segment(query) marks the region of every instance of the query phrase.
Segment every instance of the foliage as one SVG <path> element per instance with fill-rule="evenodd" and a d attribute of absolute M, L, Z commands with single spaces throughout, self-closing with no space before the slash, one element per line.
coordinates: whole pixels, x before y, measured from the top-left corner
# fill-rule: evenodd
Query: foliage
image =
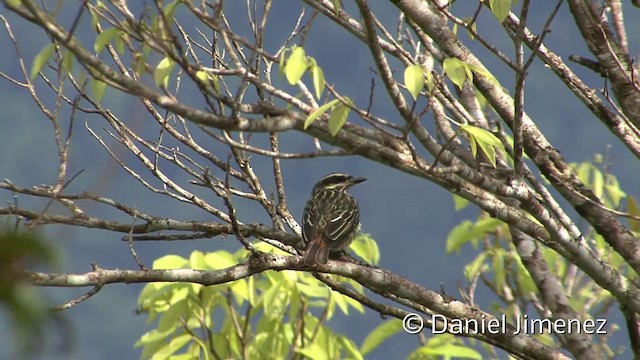
<path fill-rule="evenodd" d="M 291 271 L 267 271 L 257 276 L 213 286 L 183 283 L 151 283 L 145 286 L 139 297 L 139 312 L 147 314 L 150 323 L 155 324 L 155 328 L 145 334 L 136 342 L 136 346 L 143 348 L 142 359 L 184 358 L 189 359 L 240 358 L 282 359 L 297 354 L 316 359 L 361 359 L 393 335 L 403 330 L 400 322 L 391 320 L 372 330 L 360 347 L 345 335 L 334 333 L 328 323 L 335 315 L 337 310 L 348 317 L 351 309 L 364 314 L 364 307 L 352 298 L 330 290 L 311 273 Z M 168 255 L 156 260 L 153 269 L 176 269 L 221 270 L 243 262 L 252 254 L 243 249 L 235 253 L 220 251 L 209 253 L 193 252 L 188 259 L 175 255 Z M 466 348 L 451 336 L 435 340 L 416 350 L 415 354 L 447 355 L 462 359 Z M 364 234 L 357 237 L 351 247 L 358 254 L 364 255 L 363 260 L 377 264 L 379 255 L 375 241 Z M 342 278 L 356 293 L 363 294 L 364 288 L 353 280 Z M 256 249 L 271 253 L 284 253 L 261 243 L 255 243 Z"/>

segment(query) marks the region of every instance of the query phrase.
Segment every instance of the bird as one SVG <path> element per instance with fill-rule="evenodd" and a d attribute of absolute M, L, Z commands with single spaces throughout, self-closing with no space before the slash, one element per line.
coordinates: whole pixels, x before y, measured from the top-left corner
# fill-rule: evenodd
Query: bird
<path fill-rule="evenodd" d="M 358 204 L 355 198 L 346 192 L 352 186 L 368 179 L 361 177 L 355 177 L 342 173 L 330 173 L 318 181 L 313 188 L 310 197 L 306 203 L 303 213 L 303 240 L 307 245 L 302 261 L 307 266 L 314 267 L 327 264 L 330 251 L 346 249 L 355 237 L 360 225 Z"/>

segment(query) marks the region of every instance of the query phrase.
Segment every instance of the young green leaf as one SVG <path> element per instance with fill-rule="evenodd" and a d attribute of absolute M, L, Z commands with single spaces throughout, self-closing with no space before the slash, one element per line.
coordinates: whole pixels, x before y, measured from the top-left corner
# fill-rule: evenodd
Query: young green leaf
<path fill-rule="evenodd" d="M 627 206 L 629 214 L 636 217 L 640 216 L 640 206 L 638 202 L 634 196 L 628 196 L 627 199 Z M 630 218 L 629 221 L 631 231 L 640 232 L 640 220 Z"/>
<path fill-rule="evenodd" d="M 96 101 L 100 102 L 106 90 L 106 83 L 100 80 L 93 77 L 90 80 L 90 86 L 93 96 L 94 97 Z"/>
<path fill-rule="evenodd" d="M 464 84 L 468 75 L 465 63 L 456 58 L 446 58 L 443 63 L 443 68 L 446 74 L 451 80 L 451 81 L 461 89 Z"/>
<path fill-rule="evenodd" d="M 216 92 L 219 93 L 219 85 L 218 81 L 219 81 L 217 76 L 211 73 L 206 71 L 201 70 L 196 72 L 196 77 L 201 81 L 206 84 L 211 84 Z"/>
<path fill-rule="evenodd" d="M 506 253 L 504 249 L 495 249 L 491 252 L 492 260 L 492 269 L 494 273 L 494 285 L 496 289 L 503 289 L 506 281 L 505 262 L 505 257 Z"/>
<path fill-rule="evenodd" d="M 426 82 L 427 88 L 429 91 L 429 92 L 433 91 L 435 83 L 434 81 L 433 74 L 429 70 L 423 73 L 426 75 Z"/>
<path fill-rule="evenodd" d="M 350 339 L 344 336 L 339 336 L 337 339 L 339 344 L 341 344 L 343 349 L 345 350 L 346 354 L 345 358 L 357 360 L 362 360 L 364 359 L 361 353 L 358 349 L 356 344 Z"/>
<path fill-rule="evenodd" d="M 73 54 L 70 50 L 66 49 L 62 51 L 62 68 L 66 74 L 72 73 L 74 61 L 73 63 L 74 58 Z"/>
<path fill-rule="evenodd" d="M 204 83 L 208 83 L 209 79 L 210 80 L 208 72 L 201 70 L 199 71 L 197 71 L 195 75 L 196 77 L 197 78 Z"/>
<path fill-rule="evenodd" d="M 173 19 L 176 7 L 181 3 L 181 1 L 175 0 L 174 1 L 165 6 L 163 10 L 164 16 L 168 19 Z"/>
<path fill-rule="evenodd" d="M 496 166 L 496 149 L 505 151 L 503 144 L 497 137 L 487 130 L 471 125 L 465 124 L 460 128 L 468 134 L 474 157 L 477 155 L 477 146 L 479 146 L 495 168 Z"/>
<path fill-rule="evenodd" d="M 488 256 L 488 252 L 481 252 L 475 259 L 465 266 L 463 272 L 465 276 L 468 281 L 472 281 L 477 275 L 487 270 L 489 266 L 485 263 Z"/>
<path fill-rule="evenodd" d="M 374 265 L 378 265 L 380 257 L 379 249 L 376 241 L 366 234 L 360 234 L 354 240 L 350 246 L 350 248 L 357 256 L 361 258 L 368 263 Z"/>
<path fill-rule="evenodd" d="M 341 0 L 332 0 L 332 3 L 334 8 L 333 10 L 335 14 L 338 14 L 342 7 L 342 5 Z"/>
<path fill-rule="evenodd" d="M 331 135 L 335 136 L 338 132 L 345 124 L 347 121 L 350 110 L 350 108 L 343 103 L 340 103 L 333 111 L 330 117 L 328 124 Z"/>
<path fill-rule="evenodd" d="M 311 73 L 314 87 L 315 93 L 317 99 L 320 99 L 324 90 L 325 84 L 325 80 L 324 76 L 323 71 L 320 67 L 316 65 L 311 68 Z"/>
<path fill-rule="evenodd" d="M 153 269 L 180 269 L 188 267 L 189 261 L 186 259 L 177 255 L 167 255 L 155 260 L 153 263 Z"/>
<path fill-rule="evenodd" d="M 317 109 L 312 113 L 309 116 L 305 121 L 304 126 L 305 131 L 312 123 L 329 109 L 339 102 L 339 101 L 340 100 L 336 99 L 325 104 Z"/>
<path fill-rule="evenodd" d="M 284 70 L 288 81 L 291 85 L 295 85 L 302 77 L 307 69 L 307 65 L 305 52 L 302 47 L 295 47 L 293 50 L 286 63 L 285 70 Z"/>
<path fill-rule="evenodd" d="M 285 57 L 288 50 L 289 49 L 284 49 L 284 50 L 280 52 L 279 59 L 279 65 L 278 70 L 279 68 L 279 75 L 281 78 L 284 74 L 285 64 L 286 66 Z"/>
<path fill-rule="evenodd" d="M 479 360 L 482 359 L 482 355 L 475 350 L 471 348 L 464 346 L 449 343 L 438 346 L 425 345 L 419 348 L 408 357 L 412 359 L 419 358 L 424 358 L 465 359 Z"/>
<path fill-rule="evenodd" d="M 472 18 L 463 18 L 462 20 L 466 22 L 467 23 L 471 23 L 471 29 L 467 28 L 467 34 L 470 39 L 471 40 L 475 40 L 475 35 L 474 37 L 473 33 L 476 32 L 477 26 L 477 22 Z"/>
<path fill-rule="evenodd" d="M 115 48 L 118 54 L 124 54 L 125 50 L 125 43 L 124 38 L 125 40 L 126 34 L 121 32 L 115 36 Z"/>
<path fill-rule="evenodd" d="M 402 328 L 402 322 L 397 319 L 392 319 L 379 325 L 369 333 L 363 342 L 360 350 L 363 355 L 366 355 L 372 351 L 385 341 L 388 338 L 399 332 Z"/>
<path fill-rule="evenodd" d="M 454 209 L 455 211 L 459 211 L 467 207 L 470 203 L 468 200 L 456 194 L 452 194 L 452 196 L 454 203 Z"/>
<path fill-rule="evenodd" d="M 116 34 L 118 34 L 120 30 L 116 28 L 110 28 L 103 31 L 98 35 L 94 44 L 94 49 L 95 53 L 99 55 L 104 49 L 108 43 L 110 43 Z"/>
<path fill-rule="evenodd" d="M 489 4 L 491 11 L 496 17 L 501 24 L 509 14 L 511 5 L 511 0 L 490 0 Z"/>
<path fill-rule="evenodd" d="M 605 174 L 605 189 L 607 194 L 611 201 L 611 207 L 618 208 L 620 205 L 621 200 L 628 195 L 622 190 L 616 177 L 611 174 Z"/>
<path fill-rule="evenodd" d="M 34 58 L 33 64 L 31 69 L 30 78 L 33 80 L 43 67 L 50 59 L 55 49 L 55 44 L 52 43 L 44 47 Z"/>
<path fill-rule="evenodd" d="M 423 67 L 417 64 L 414 64 L 407 67 L 404 72 L 404 83 L 407 88 L 413 97 L 414 101 L 415 101 L 420 93 L 420 91 L 424 88 L 425 80 L 423 73 Z"/>
<path fill-rule="evenodd" d="M 165 57 L 157 66 L 154 72 L 154 78 L 155 84 L 159 87 L 168 87 L 169 76 L 171 71 L 175 64 L 169 57 Z"/>
<path fill-rule="evenodd" d="M 475 73 L 484 77 L 492 83 L 496 85 L 500 84 L 499 83 L 497 79 L 495 78 L 493 74 L 486 69 L 479 66 L 470 64 L 466 64 L 466 67 Z M 469 78 L 473 80 L 473 75 Z"/>

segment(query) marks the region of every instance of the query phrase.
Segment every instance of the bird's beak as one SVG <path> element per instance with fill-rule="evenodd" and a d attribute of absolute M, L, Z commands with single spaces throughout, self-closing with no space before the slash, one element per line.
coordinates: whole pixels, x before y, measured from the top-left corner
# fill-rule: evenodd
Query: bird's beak
<path fill-rule="evenodd" d="M 363 182 L 367 180 L 367 178 L 363 177 L 356 177 L 350 180 L 352 181 L 349 181 L 353 184 L 357 184 Z"/>

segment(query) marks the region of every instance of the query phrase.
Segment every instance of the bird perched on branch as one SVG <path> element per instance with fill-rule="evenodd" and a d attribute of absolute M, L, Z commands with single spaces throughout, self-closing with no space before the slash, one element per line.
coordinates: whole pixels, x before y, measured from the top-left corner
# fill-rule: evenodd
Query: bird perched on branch
<path fill-rule="evenodd" d="M 318 181 L 313 188 L 311 196 L 307 202 L 303 214 L 303 239 L 307 246 L 303 259 L 303 263 L 308 266 L 323 265 L 327 263 L 330 251 L 343 249 L 347 248 L 355 237 L 360 225 L 359 218 L 359 209 L 357 200 L 346 192 L 351 186 L 363 182 L 366 178 L 352 176 L 340 173 L 331 173 Z"/>

